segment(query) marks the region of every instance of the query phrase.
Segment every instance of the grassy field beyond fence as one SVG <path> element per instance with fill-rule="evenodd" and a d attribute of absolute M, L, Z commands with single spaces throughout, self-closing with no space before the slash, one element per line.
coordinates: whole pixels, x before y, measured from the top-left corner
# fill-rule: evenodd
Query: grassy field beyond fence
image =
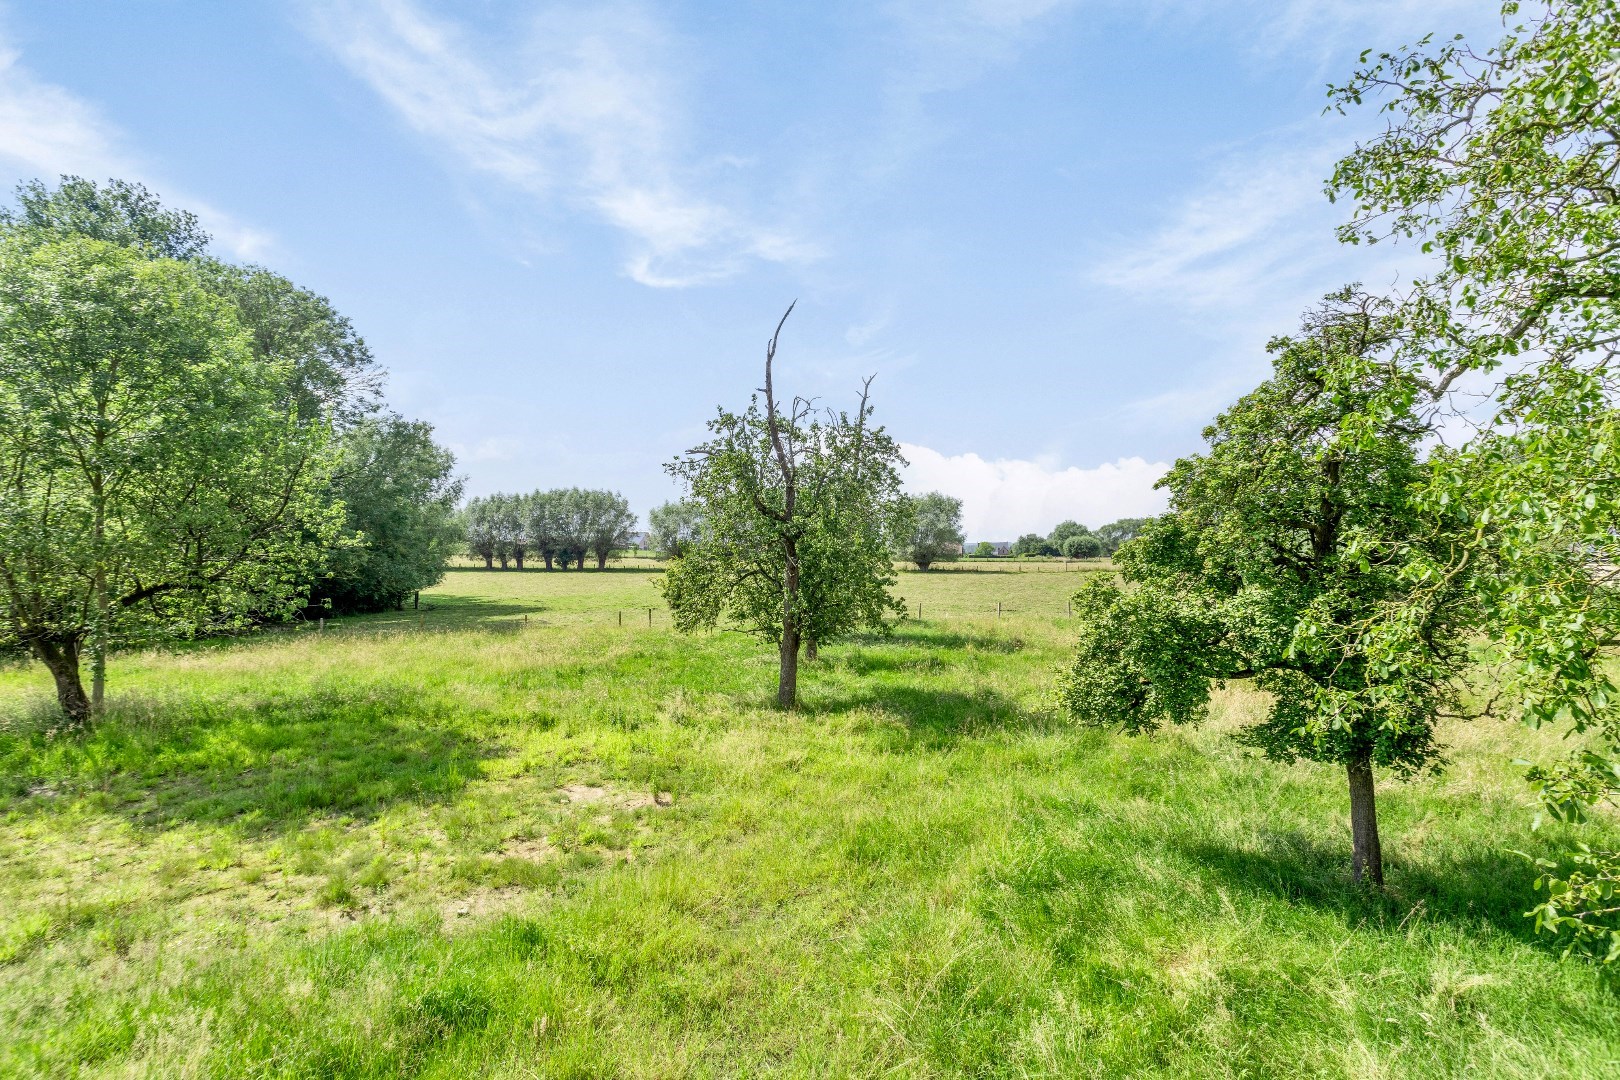
<path fill-rule="evenodd" d="M 0 1076 L 744 1076 L 1609 1077 L 1620 1075 L 1620 1000 L 1529 930 L 1530 871 L 1513 849 L 1539 855 L 1569 843 L 1559 828 L 1532 832 L 1519 759 L 1546 760 L 1566 749 L 1553 734 L 1486 722 L 1448 726 L 1449 766 L 1437 776 L 1379 784 L 1391 888 L 1380 896 L 1350 886 L 1344 778 L 1333 769 L 1259 761 L 1224 736 L 1264 703 L 1239 687 L 1219 694 L 1208 726 L 1145 740 L 1068 728 L 1051 708 L 1052 683 L 1073 632 L 1065 601 L 1090 567 L 902 572 L 897 589 L 915 614 L 891 636 L 838 643 L 802 672 L 803 710 L 775 712 L 772 650 L 736 633 L 676 635 L 656 589 L 656 565 L 628 560 L 605 573 L 457 569 L 415 609 L 197 648 L 114 657 L 111 715 L 86 737 L 54 735 L 43 669 L 0 670 Z"/>

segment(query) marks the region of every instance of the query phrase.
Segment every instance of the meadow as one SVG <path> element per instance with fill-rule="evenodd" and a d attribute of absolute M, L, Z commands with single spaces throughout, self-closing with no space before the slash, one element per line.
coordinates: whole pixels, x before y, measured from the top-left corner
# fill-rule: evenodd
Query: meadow
<path fill-rule="evenodd" d="M 83 737 L 54 734 L 47 676 L 35 665 L 0 668 L 0 1076 L 850 1076 L 1571 1077 L 1620 1075 L 1620 999 L 1529 927 L 1532 873 L 1522 857 L 1568 845 L 1558 827 L 1533 832 L 1522 763 L 1562 753 L 1557 737 L 1494 720 L 1448 726 L 1443 773 L 1379 786 L 1389 887 L 1382 895 L 1351 885 L 1345 783 L 1340 769 L 1266 763 L 1224 736 L 1264 702 L 1239 686 L 1220 693 L 1207 726 L 1140 739 L 1066 726 L 1050 701 L 1073 632 L 1065 601 L 1092 564 L 900 575 L 911 616 L 894 634 L 833 644 L 802 675 L 800 712 L 775 711 L 772 648 L 734 633 L 675 635 L 650 566 L 630 559 L 603 573 L 454 569 L 417 609 L 113 659 L 110 715 Z"/>

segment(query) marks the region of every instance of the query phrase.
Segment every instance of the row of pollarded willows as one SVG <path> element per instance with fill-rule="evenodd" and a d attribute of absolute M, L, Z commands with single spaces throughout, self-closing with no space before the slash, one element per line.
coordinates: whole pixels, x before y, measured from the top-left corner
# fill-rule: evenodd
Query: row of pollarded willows
<path fill-rule="evenodd" d="M 499 494 L 471 499 L 462 514 L 468 550 L 492 569 L 497 560 L 503 570 L 513 565 L 521 571 L 527 559 L 539 556 L 547 569 L 583 568 L 587 556 L 595 556 L 598 569 L 604 568 L 611 553 L 629 546 L 636 519 L 624 497 L 611 491 L 570 488 L 519 494 Z"/>

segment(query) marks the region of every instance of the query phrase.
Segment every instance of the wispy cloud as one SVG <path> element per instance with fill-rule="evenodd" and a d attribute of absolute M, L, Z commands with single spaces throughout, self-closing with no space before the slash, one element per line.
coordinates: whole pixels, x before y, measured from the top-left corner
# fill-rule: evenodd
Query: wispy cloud
<path fill-rule="evenodd" d="M 94 107 L 63 88 L 38 78 L 25 67 L 17 50 L 0 43 L 0 160 L 11 166 L 19 176 L 50 181 L 65 173 L 99 180 L 112 177 L 162 186 L 129 148 L 122 134 L 104 119 Z M 225 249 L 244 259 L 258 258 L 272 246 L 270 234 L 246 225 L 202 201 L 168 191 L 170 203 L 196 212 L 204 226 Z"/>
<path fill-rule="evenodd" d="M 727 277 L 754 260 L 793 262 L 815 257 L 817 249 L 785 228 L 762 225 L 724 201 L 697 192 L 700 166 L 683 161 L 674 106 L 679 91 L 667 73 L 669 44 L 657 24 L 639 8 L 605 4 L 574 13 L 551 11 L 536 19 L 527 37 L 516 46 L 477 41 L 469 31 L 406 0 L 352 0 L 310 9 L 313 32 L 412 128 L 443 148 L 464 167 L 492 176 L 537 201 L 581 204 L 631 240 L 624 270 L 635 280 L 654 287 L 694 285 Z M 747 167 L 741 159 L 727 158 L 724 167 Z"/>
<path fill-rule="evenodd" d="M 1145 516 L 1162 511 L 1166 504 L 1165 494 L 1152 487 L 1167 470 L 1168 464 L 1131 457 L 1089 468 L 1065 467 L 1051 460 L 985 459 L 974 453 L 946 455 L 927 447 L 902 443 L 902 450 L 909 463 L 902 477 L 911 492 L 941 491 L 963 500 L 963 526 L 969 540 L 1009 540 L 1028 532 L 1048 533 L 1060 520 L 1072 519 L 1093 527 L 1124 517 Z"/>

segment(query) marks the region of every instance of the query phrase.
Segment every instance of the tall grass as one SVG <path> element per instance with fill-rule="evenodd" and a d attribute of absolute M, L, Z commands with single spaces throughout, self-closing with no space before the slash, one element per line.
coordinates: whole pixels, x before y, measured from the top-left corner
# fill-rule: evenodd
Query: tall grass
<path fill-rule="evenodd" d="M 1391 889 L 1377 896 L 1349 884 L 1343 779 L 1329 768 L 1273 766 L 1236 749 L 1221 732 L 1262 704 L 1238 690 L 1223 695 L 1209 728 L 1146 740 L 1068 729 L 1048 706 L 1052 672 L 1066 655 L 1065 600 L 1077 574 L 904 573 L 898 590 L 924 610 L 893 637 L 838 644 L 805 672 L 801 713 L 774 712 L 771 651 L 734 633 L 675 637 L 645 569 L 602 573 L 459 571 L 413 611 L 200 649 L 122 656 L 112 665 L 113 713 L 88 737 L 52 735 L 45 679 L 28 667 L 0 673 L 0 1074 L 15 1075 L 472 1076 L 876 1075 L 937 1076 L 1611 1076 L 1620 1074 L 1620 1003 L 1529 931 L 1529 873 L 1511 850 L 1548 851 L 1563 838 L 1532 833 L 1515 759 L 1549 757 L 1560 748 L 1543 735 L 1484 723 L 1449 730 L 1454 762 L 1441 776 L 1380 786 Z"/>

